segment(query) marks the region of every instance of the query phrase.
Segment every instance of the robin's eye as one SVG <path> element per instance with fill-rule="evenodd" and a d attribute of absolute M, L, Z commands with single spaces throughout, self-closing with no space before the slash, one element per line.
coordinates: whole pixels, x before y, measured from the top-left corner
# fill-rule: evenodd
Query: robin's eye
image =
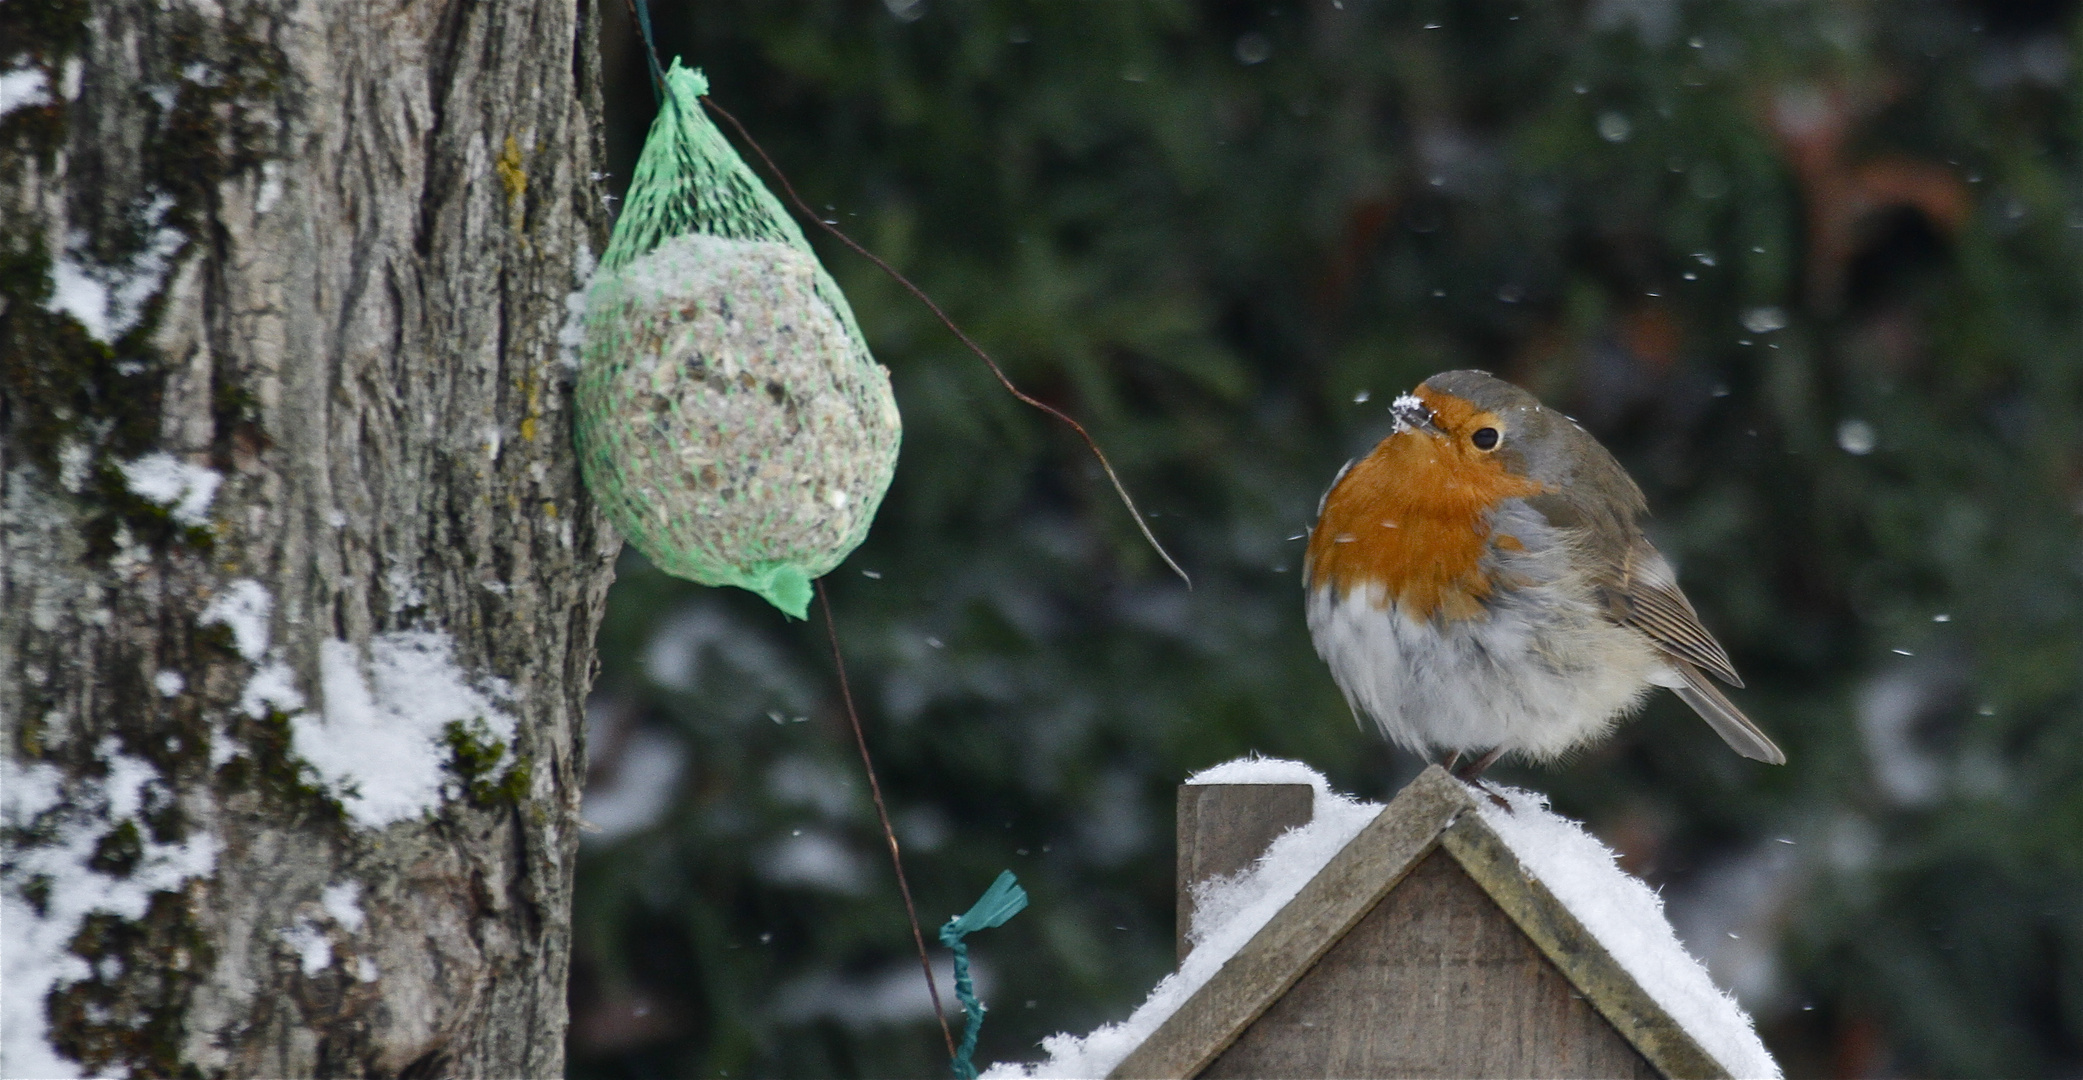
<path fill-rule="evenodd" d="M 1471 442 L 1478 450 L 1487 451 L 1493 450 L 1499 443 L 1501 436 L 1497 429 L 1490 427 L 1483 427 L 1471 434 Z"/>

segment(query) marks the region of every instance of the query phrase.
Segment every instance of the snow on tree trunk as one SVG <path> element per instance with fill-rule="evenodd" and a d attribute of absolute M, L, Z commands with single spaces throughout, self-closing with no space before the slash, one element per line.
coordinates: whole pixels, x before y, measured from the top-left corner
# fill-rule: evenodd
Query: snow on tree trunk
<path fill-rule="evenodd" d="M 5 826 L 0 905 L 0 1074 L 555 1075 L 563 1070 L 570 891 L 592 643 L 617 542 L 580 488 L 569 432 L 574 293 L 604 237 L 594 8 L 581 0 L 486 5 L 34 0 L 0 5 L 0 550 L 0 800 Z"/>

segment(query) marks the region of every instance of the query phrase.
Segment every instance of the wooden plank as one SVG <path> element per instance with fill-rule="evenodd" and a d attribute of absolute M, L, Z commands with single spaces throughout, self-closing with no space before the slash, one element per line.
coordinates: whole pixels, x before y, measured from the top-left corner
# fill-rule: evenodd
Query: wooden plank
<path fill-rule="evenodd" d="M 1336 945 L 1199 1074 L 1202 1078 L 1316 1078 L 1606 1077 L 1654 1080 L 1659 1074 L 1576 989 L 1450 854 L 1435 847 Z"/>
<path fill-rule="evenodd" d="M 1177 958 L 1183 962 L 1191 947 L 1189 934 L 1193 917 L 1194 887 L 1212 878 L 1234 874 L 1252 865 L 1280 833 L 1309 822 L 1313 815 L 1314 790 L 1309 784 L 1183 784 L 1177 790 L 1176 933 Z"/>
<path fill-rule="evenodd" d="M 1191 998 L 1109 1074 L 1119 1078 L 1191 1077 L 1199 1073 L 1391 890 L 1457 818 L 1475 813 L 1467 789 L 1435 766 L 1410 784 Z"/>
<path fill-rule="evenodd" d="M 1675 1078 L 1726 1078 L 1729 1074 L 1640 985 L 1545 886 L 1531 875 L 1478 814 L 1467 814 L 1446 829 L 1440 843 L 1554 965 L 1662 1075 Z"/>

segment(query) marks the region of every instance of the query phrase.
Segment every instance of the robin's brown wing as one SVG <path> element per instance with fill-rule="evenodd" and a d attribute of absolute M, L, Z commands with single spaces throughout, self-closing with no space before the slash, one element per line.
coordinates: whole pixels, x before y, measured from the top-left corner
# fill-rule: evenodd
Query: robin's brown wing
<path fill-rule="evenodd" d="M 1785 764 L 1785 753 L 1707 679 L 1702 668 L 1731 685 L 1743 685 L 1723 649 L 1701 623 L 1695 611 L 1679 589 L 1669 562 L 1646 541 L 1638 536 L 1629 547 L 1609 588 L 1609 600 L 1620 623 L 1641 632 L 1672 659 L 1671 665 L 1683 680 L 1673 691 L 1717 732 L 1731 748 L 1748 758 L 1772 764 Z"/>
<path fill-rule="evenodd" d="M 1724 650 L 1702 624 L 1692 606 L 1679 589 L 1667 560 L 1646 541 L 1638 538 L 1627 553 L 1608 595 L 1618 621 L 1644 633 L 1658 648 L 1739 688 L 1744 685 Z"/>
<path fill-rule="evenodd" d="M 1590 559 L 1594 578 L 1615 621 L 1644 633 L 1661 651 L 1705 670 L 1735 687 L 1743 685 L 1725 651 L 1705 628 L 1679 588 L 1669 563 L 1641 534 L 1634 522 L 1642 496 L 1614 461 L 1589 436 L 1577 431 L 1590 461 L 1602 465 L 1581 477 L 1589 494 L 1553 491 L 1526 500 L 1552 526 L 1574 535 L 1573 544 Z"/>

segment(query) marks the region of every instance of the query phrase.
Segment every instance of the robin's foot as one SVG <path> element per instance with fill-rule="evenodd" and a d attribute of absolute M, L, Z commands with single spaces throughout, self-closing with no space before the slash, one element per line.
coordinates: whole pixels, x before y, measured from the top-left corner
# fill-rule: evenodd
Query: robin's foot
<path fill-rule="evenodd" d="M 1479 780 L 1482 774 L 1502 756 L 1504 749 L 1500 747 L 1491 750 L 1458 769 L 1449 763 L 1448 769 L 1459 779 L 1472 785 Z M 1454 757 L 1458 759 L 1460 754 L 1456 753 Z"/>

